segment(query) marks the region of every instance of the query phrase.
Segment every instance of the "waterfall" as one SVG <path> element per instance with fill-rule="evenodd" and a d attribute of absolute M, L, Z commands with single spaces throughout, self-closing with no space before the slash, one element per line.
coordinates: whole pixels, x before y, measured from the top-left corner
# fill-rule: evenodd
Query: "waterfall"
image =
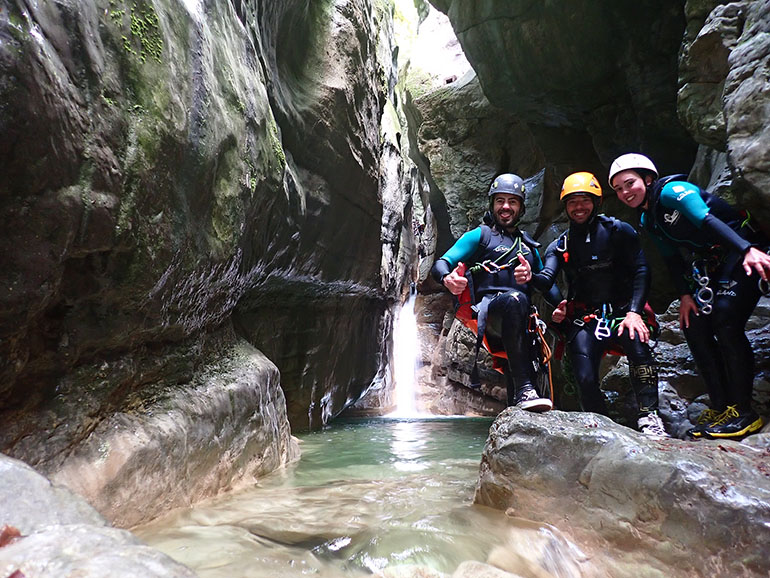
<path fill-rule="evenodd" d="M 419 415 L 416 408 L 416 372 L 418 356 L 420 352 L 415 311 L 414 312 L 417 293 L 416 288 L 413 282 L 410 291 L 410 295 L 399 311 L 395 320 L 393 341 L 394 349 L 394 365 L 393 376 L 395 384 L 396 402 L 396 409 L 387 417 L 414 417 Z"/>

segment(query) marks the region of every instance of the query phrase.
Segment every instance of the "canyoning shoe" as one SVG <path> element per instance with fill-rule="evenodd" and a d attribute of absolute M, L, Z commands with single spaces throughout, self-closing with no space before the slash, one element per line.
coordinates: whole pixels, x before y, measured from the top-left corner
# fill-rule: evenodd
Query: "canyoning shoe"
<path fill-rule="evenodd" d="M 640 417 L 638 420 L 638 428 L 641 433 L 647 437 L 658 439 L 662 439 L 670 437 L 668 433 L 665 430 L 663 422 L 657 411 L 651 411 L 648 415 Z"/>
<path fill-rule="evenodd" d="M 721 423 L 720 418 L 726 413 L 716 410 L 708 408 L 703 410 L 696 420 L 695 426 L 686 432 L 690 437 L 697 438 L 702 437 L 703 431 L 712 424 Z"/>
<path fill-rule="evenodd" d="M 515 401 L 515 406 L 522 409 L 533 412 L 545 412 L 551 410 L 553 407 L 551 400 L 547 398 L 541 398 L 537 393 L 532 385 L 527 384 L 520 389 L 517 393 Z"/>
<path fill-rule="evenodd" d="M 741 438 L 752 433 L 759 431 L 763 426 L 763 422 L 762 418 L 752 411 L 738 412 L 732 405 L 728 410 L 729 414 L 722 424 L 713 424 L 703 430 L 703 437 L 711 439 L 736 438 Z"/>

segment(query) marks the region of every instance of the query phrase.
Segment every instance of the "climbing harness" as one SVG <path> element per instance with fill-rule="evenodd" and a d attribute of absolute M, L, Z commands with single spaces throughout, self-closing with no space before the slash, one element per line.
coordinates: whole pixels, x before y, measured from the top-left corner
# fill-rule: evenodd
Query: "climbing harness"
<path fill-rule="evenodd" d="M 473 274 L 483 270 L 490 274 L 495 274 L 508 268 L 514 265 L 518 265 L 518 255 L 523 254 L 521 238 L 517 237 L 513 245 L 509 248 L 497 258 L 493 260 L 489 259 L 483 262 L 476 264 L 468 270 Z M 503 260 L 512 254 L 511 258 L 506 262 L 503 263 Z"/>
<path fill-rule="evenodd" d="M 709 315 L 712 311 L 712 305 L 714 296 L 714 292 L 709 286 L 710 280 L 708 275 L 705 261 L 694 261 L 692 264 L 692 273 L 693 279 L 698 285 L 695 295 L 695 300 L 701 312 L 705 315 Z"/>
<path fill-rule="evenodd" d="M 612 306 L 609 304 L 604 304 L 601 308 L 592 313 L 589 313 L 581 316 L 579 315 L 574 318 L 572 323 L 577 327 L 581 328 L 596 320 L 596 325 L 594 329 L 594 334 L 597 340 L 601 340 L 611 337 L 612 330 L 617 323 L 612 318 Z"/>

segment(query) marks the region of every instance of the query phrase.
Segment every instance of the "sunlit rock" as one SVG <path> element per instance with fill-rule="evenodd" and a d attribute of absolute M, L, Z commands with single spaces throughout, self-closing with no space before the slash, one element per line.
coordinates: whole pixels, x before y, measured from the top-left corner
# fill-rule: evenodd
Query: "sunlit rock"
<path fill-rule="evenodd" d="M 48 466 L 51 479 L 83 496 L 110 521 L 121 527 L 129 527 L 148 520 L 171 508 L 187 506 L 206 497 L 256 481 L 299 456 L 299 449 L 290 432 L 277 368 L 265 356 L 242 340 L 238 345 L 219 351 L 192 376 L 189 383 L 145 389 L 133 407 L 103 419 L 81 443 L 54 467 Z"/>

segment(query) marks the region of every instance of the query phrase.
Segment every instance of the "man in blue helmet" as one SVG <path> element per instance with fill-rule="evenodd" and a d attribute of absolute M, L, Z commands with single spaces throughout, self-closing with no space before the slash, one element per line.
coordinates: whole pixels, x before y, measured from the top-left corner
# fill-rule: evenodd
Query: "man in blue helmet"
<path fill-rule="evenodd" d="M 530 285 L 531 271 L 540 271 L 542 264 L 538 251 L 539 244 L 519 227 L 519 221 L 524 214 L 525 188 L 523 180 L 515 174 L 506 173 L 496 177 L 489 188 L 489 210 L 482 225 L 464 234 L 433 266 L 431 275 L 454 295 L 459 296 L 470 287 L 473 308 L 477 313 L 479 344 L 485 335 L 491 343 L 500 343 L 507 356 L 506 376 L 508 388 L 508 404 L 530 411 L 541 412 L 553 409 L 552 401 L 539 395 L 533 385 L 535 377 L 527 334 L 531 305 Z M 558 297 L 551 297 L 550 302 L 559 303 Z"/>

